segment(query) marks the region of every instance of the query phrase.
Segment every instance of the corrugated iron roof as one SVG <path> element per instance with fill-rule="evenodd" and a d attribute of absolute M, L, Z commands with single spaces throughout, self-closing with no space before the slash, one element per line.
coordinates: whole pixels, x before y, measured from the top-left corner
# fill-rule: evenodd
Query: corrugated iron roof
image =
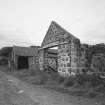
<path fill-rule="evenodd" d="M 26 47 L 14 46 L 13 49 L 13 53 L 14 51 L 15 55 L 24 56 L 38 56 L 38 48 L 36 47 L 37 48 Z"/>

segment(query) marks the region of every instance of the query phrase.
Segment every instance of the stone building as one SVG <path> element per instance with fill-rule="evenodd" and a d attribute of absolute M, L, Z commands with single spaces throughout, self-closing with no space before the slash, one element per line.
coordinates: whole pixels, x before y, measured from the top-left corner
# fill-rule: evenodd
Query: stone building
<path fill-rule="evenodd" d="M 14 70 L 17 69 L 17 70 L 22 69 L 33 69 L 38 68 L 39 63 L 38 56 L 38 49 L 36 46 L 35 48 L 27 47 L 13 46 L 13 49 L 10 55 L 9 60 L 9 68 Z"/>
<path fill-rule="evenodd" d="M 12 69 L 31 69 L 40 68 L 40 70 L 51 70 L 59 72 L 60 75 L 65 76 L 76 75 L 74 74 L 86 72 L 91 68 L 92 70 L 96 70 L 98 73 L 101 68 L 101 72 L 105 71 L 104 69 L 105 53 L 104 55 L 105 49 L 105 45 L 101 44 L 94 46 L 93 45 L 81 44 L 80 40 L 76 37 L 67 31 L 58 24 L 56 22 L 52 21 L 45 36 L 43 41 L 41 45 L 41 47 L 37 46 L 25 47 L 14 46 L 9 58 L 9 67 Z M 57 49 L 53 49 L 53 47 L 57 47 Z M 100 63 L 101 62 L 103 63 Z"/>
<path fill-rule="evenodd" d="M 88 60 L 87 58 L 88 54 L 87 56 L 89 46 L 86 44 L 81 44 L 80 51 L 80 73 L 82 73 L 88 71 Z"/>
<path fill-rule="evenodd" d="M 57 62 L 58 63 L 57 70 L 59 73 L 60 74 L 64 76 L 71 75 L 73 72 L 74 74 L 78 72 L 80 67 L 80 40 L 67 31 L 58 24 L 56 22 L 52 21 L 51 25 L 50 25 L 48 30 L 42 43 L 39 53 L 40 54 L 39 57 L 39 62 L 40 70 L 43 70 L 47 68 L 48 66 L 48 58 L 47 53 L 49 48 L 56 47 L 56 46 L 58 47 Z"/>

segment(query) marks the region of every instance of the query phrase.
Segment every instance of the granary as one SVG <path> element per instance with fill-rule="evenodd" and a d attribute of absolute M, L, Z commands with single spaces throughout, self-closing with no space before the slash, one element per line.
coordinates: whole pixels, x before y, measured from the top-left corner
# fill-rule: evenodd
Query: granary
<path fill-rule="evenodd" d="M 34 69 L 38 67 L 38 47 L 27 47 L 13 46 L 13 48 L 9 58 L 9 68 L 12 69 L 18 69 L 16 70 L 23 69 Z"/>
<path fill-rule="evenodd" d="M 67 31 L 58 24 L 56 22 L 52 21 L 51 25 L 50 25 L 48 30 L 43 41 L 39 52 L 40 52 L 39 61 L 40 70 L 46 70 L 44 69 L 48 68 L 49 63 L 48 62 L 48 49 L 54 47 L 58 46 L 57 61 L 57 70 L 59 73 L 60 74 L 64 76 L 66 75 L 70 75 L 73 74 L 78 73 L 79 69 L 81 65 L 80 64 L 80 40 Z"/>

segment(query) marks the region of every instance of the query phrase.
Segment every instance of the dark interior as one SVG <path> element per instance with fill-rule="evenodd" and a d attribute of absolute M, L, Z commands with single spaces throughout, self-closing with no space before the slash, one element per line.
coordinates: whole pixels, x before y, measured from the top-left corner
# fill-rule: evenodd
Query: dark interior
<path fill-rule="evenodd" d="M 18 59 L 18 69 L 28 69 L 29 68 L 28 57 L 26 56 L 19 56 Z"/>

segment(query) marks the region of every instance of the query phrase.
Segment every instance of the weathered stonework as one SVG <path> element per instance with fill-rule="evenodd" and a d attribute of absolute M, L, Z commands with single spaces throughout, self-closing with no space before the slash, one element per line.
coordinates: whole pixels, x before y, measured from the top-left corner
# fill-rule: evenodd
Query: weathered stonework
<path fill-rule="evenodd" d="M 93 55 L 92 57 L 91 70 L 92 72 L 101 73 L 105 73 L 105 55 L 103 54 L 95 54 L 97 55 Z"/>
<path fill-rule="evenodd" d="M 69 46 L 69 44 L 62 44 L 64 45 L 59 45 L 58 50 L 58 58 L 59 56 L 58 61 L 58 71 L 60 74 L 64 73 L 62 74 L 66 74 L 65 75 L 70 73 L 70 60 L 69 49 L 67 49 Z"/>
<path fill-rule="evenodd" d="M 87 57 L 86 59 L 87 54 L 88 50 L 87 52 L 88 46 L 89 45 L 81 44 L 80 51 L 80 73 L 87 72 L 88 71 L 88 67 L 86 66 L 88 62 L 87 61 Z"/>
<path fill-rule="evenodd" d="M 45 53 L 44 50 L 41 49 L 39 55 L 39 62 L 40 70 L 44 70 L 44 63 L 45 55 L 44 57 Z"/>
<path fill-rule="evenodd" d="M 40 69 L 43 70 L 46 68 L 49 63 L 47 62 L 49 61 L 47 56 L 48 54 L 48 48 L 55 47 L 53 46 L 58 46 L 58 59 L 57 61 L 58 65 L 57 69 L 60 74 L 64 76 L 70 75 L 69 76 L 72 74 L 76 74 L 78 71 L 79 66 L 80 68 L 80 55 L 79 57 L 80 53 L 80 40 L 72 35 L 72 34 L 69 33 L 59 25 L 55 22 L 52 22 L 43 41 L 41 47 L 39 59 Z"/>

